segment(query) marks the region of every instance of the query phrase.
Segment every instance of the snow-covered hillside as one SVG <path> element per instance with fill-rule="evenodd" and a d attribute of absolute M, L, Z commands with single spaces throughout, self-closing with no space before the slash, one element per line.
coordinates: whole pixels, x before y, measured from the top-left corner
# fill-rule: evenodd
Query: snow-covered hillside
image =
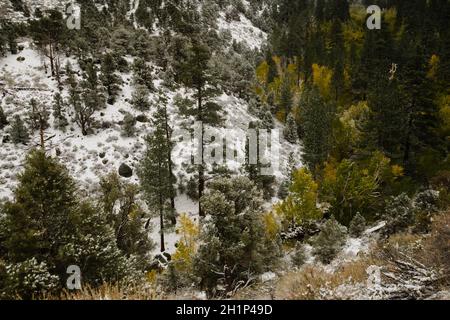
<path fill-rule="evenodd" d="M 152 129 L 150 122 L 136 122 L 137 137 L 128 138 L 121 135 L 121 122 L 126 111 L 135 116 L 142 114 L 131 106 L 130 102 L 132 93 L 131 74 L 122 74 L 123 83 L 118 101 L 95 114 L 96 128 L 94 134 L 83 136 L 79 127 L 72 121 L 65 132 L 55 129 L 53 116 L 50 117 L 50 128 L 45 131 L 46 148 L 50 154 L 58 157 L 80 184 L 80 189 L 87 193 L 95 192 L 100 177 L 117 170 L 123 162 L 132 168 L 135 174 L 128 181 L 137 183 L 136 167 L 145 149 L 144 138 Z M 10 54 L 0 59 L 1 104 L 9 120 L 19 114 L 26 120 L 30 98 L 40 100 L 51 110 L 53 95 L 58 91 L 56 80 L 52 78 L 44 66 L 44 59 L 33 46 L 30 39 L 23 39 L 17 44 L 24 49 L 15 54 Z M 38 145 L 39 141 L 38 131 L 33 133 L 31 141 L 28 145 L 14 144 L 8 141 L 8 126 L 0 134 L 0 199 L 10 198 L 17 182 L 16 178 L 22 169 L 22 163 L 28 150 Z M 250 121 L 257 119 L 248 112 L 246 101 L 224 93 L 216 101 L 226 109 L 226 119 L 225 126 L 216 130 L 222 138 L 229 138 L 246 132 Z M 250 46 L 257 48 L 265 41 L 265 34 L 255 27 L 245 17 L 241 17 L 241 24 L 221 22 L 221 28 L 231 30 L 234 39 L 248 42 Z M 185 144 L 176 144 L 173 153 L 175 175 L 186 182 L 189 177 L 184 171 L 183 167 L 191 156 Z M 170 122 L 176 133 L 185 120 L 178 114 L 178 110 L 173 104 L 173 99 L 176 94 L 183 96 L 192 94 L 182 89 L 171 91 L 164 89 L 169 101 Z M 280 169 L 275 174 L 281 181 L 289 154 L 299 152 L 298 146 L 289 144 L 280 135 Z M 197 206 L 185 195 L 179 195 L 176 200 L 176 206 L 179 213 L 185 212 L 196 216 Z M 75 70 L 79 69 L 75 58 L 61 56 L 61 65 L 70 62 Z M 166 239 L 168 251 L 172 252 L 177 238 L 170 234 Z M 158 78 L 158 69 L 156 68 L 154 85 L 158 88 L 161 82 Z M 239 171 L 241 163 L 229 163 L 232 170 Z M 69 117 L 73 121 L 74 114 L 69 107 Z M 241 141 L 241 152 L 244 152 L 245 141 Z M 127 56 L 127 61 L 131 63 L 135 57 Z M 282 124 L 276 124 L 277 129 L 282 132 Z M 153 238 L 157 239 L 158 235 L 155 228 Z M 62 92 L 63 97 L 67 97 L 67 89 Z M 150 100 L 155 101 L 155 95 L 151 93 Z M 152 110 L 145 115 L 151 118 Z"/>

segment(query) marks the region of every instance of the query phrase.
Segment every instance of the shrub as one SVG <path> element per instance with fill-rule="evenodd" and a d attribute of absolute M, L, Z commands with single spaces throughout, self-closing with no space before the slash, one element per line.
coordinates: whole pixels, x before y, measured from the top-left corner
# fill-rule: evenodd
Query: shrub
<path fill-rule="evenodd" d="M 293 182 L 289 189 L 289 195 L 285 200 L 276 206 L 276 212 L 281 215 L 285 223 L 293 225 L 302 223 L 309 220 L 316 220 L 322 218 L 322 213 L 317 207 L 317 192 L 318 186 L 306 168 L 303 168 L 293 173 Z"/>
<path fill-rule="evenodd" d="M 436 216 L 431 226 L 431 237 L 427 241 L 426 247 L 426 251 L 432 262 L 437 268 L 443 270 L 443 273 L 447 275 L 444 280 L 448 283 L 450 283 L 450 215 L 450 210 L 444 213 Z"/>
<path fill-rule="evenodd" d="M 349 234 L 354 237 L 358 237 L 361 236 L 361 235 L 365 229 L 366 225 L 366 221 L 364 217 L 359 213 L 357 213 L 353 218 L 350 223 L 349 228 Z"/>
<path fill-rule="evenodd" d="M 51 275 L 45 262 L 38 262 L 34 257 L 19 263 L 6 265 L 6 278 L 4 282 L 4 286 L 2 289 L 4 295 L 9 298 L 14 298 L 18 297 L 28 299 L 36 295 L 44 294 L 53 290 L 59 286 L 59 276 Z"/>
<path fill-rule="evenodd" d="M 347 228 L 339 224 L 339 222 L 333 217 L 324 223 L 319 234 L 312 239 L 313 250 L 313 254 L 317 255 L 317 256 L 321 262 L 327 264 L 331 262 L 344 244 L 346 236 Z"/>
<path fill-rule="evenodd" d="M 134 116 L 129 113 L 126 113 L 123 119 L 123 124 L 122 128 L 123 132 L 123 135 L 127 137 L 131 137 L 135 135 L 136 129 L 135 124 L 136 126 L 136 120 Z"/>
<path fill-rule="evenodd" d="M 413 205 L 412 201 L 407 194 L 403 193 L 396 197 L 391 197 L 387 202 L 384 212 L 384 216 L 386 219 L 386 223 L 385 232 L 389 234 L 399 232 L 405 229 L 412 224 L 414 218 Z"/>
<path fill-rule="evenodd" d="M 231 294 L 239 287 L 252 280 L 253 276 L 266 271 L 274 261 L 279 250 L 278 244 L 267 236 L 262 215 L 263 211 L 261 194 L 251 180 L 246 177 L 236 177 L 234 178 L 219 178 L 211 181 L 208 186 L 208 191 L 200 200 L 205 213 L 209 218 L 205 221 L 200 237 L 200 246 L 194 261 L 194 274 L 201 279 L 200 284 L 205 289 L 210 297 L 218 295 L 218 284 L 223 287 L 224 293 Z"/>
<path fill-rule="evenodd" d="M 297 248 L 296 246 L 293 256 L 292 254 L 291 260 L 292 264 L 296 267 L 300 267 L 301 266 L 305 263 L 306 259 L 306 255 L 305 250 L 303 245 L 297 245 Z"/>

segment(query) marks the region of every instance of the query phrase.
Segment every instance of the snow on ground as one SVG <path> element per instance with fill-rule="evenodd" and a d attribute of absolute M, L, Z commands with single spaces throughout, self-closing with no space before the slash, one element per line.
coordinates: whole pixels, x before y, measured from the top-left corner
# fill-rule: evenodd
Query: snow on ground
<path fill-rule="evenodd" d="M 144 137 L 152 131 L 152 125 L 148 123 L 136 123 L 137 137 L 128 138 L 122 136 L 120 122 L 127 111 L 135 116 L 141 114 L 129 104 L 133 90 L 131 74 L 121 74 L 123 81 L 122 91 L 115 105 L 109 105 L 95 114 L 96 126 L 95 133 L 84 137 L 79 127 L 73 122 L 74 114 L 69 112 L 70 124 L 65 132 L 53 128 L 53 116 L 50 117 L 50 128 L 46 130 L 46 137 L 52 137 L 46 144 L 46 150 L 66 165 L 72 175 L 78 182 L 84 193 L 93 193 L 98 185 L 100 177 L 117 170 L 122 163 L 129 165 L 135 172 L 128 182 L 137 183 L 136 168 L 145 149 Z M 22 39 L 18 44 L 24 48 L 18 54 L 0 58 L 0 102 L 9 120 L 17 113 L 25 121 L 30 99 L 35 98 L 48 106 L 50 110 L 53 96 L 57 91 L 56 81 L 49 75 L 49 66 L 46 74 L 43 57 L 33 48 L 29 39 Z M 8 134 L 9 126 L 0 131 L 0 199 L 10 198 L 16 185 L 16 178 L 23 168 L 22 164 L 27 151 L 38 144 L 39 138 L 37 132 L 33 133 L 31 143 L 26 146 L 3 142 L 3 138 Z M 217 98 L 217 103 L 221 104 L 225 111 L 226 119 L 224 127 L 214 129 L 216 140 L 222 142 L 223 137 L 229 141 L 236 140 L 242 156 L 245 151 L 245 135 L 250 121 L 257 119 L 248 113 L 246 101 L 224 94 Z M 174 174 L 186 183 L 191 175 L 185 173 L 186 165 L 189 161 L 192 150 L 184 143 L 176 143 L 173 152 L 173 158 L 175 165 Z M 299 147 L 288 143 L 282 137 L 282 125 L 277 122 L 276 127 L 280 132 L 280 140 L 272 143 L 279 148 L 280 164 L 275 174 L 279 181 L 284 178 L 287 160 L 291 152 L 299 153 Z M 179 115 L 177 109 L 173 104 L 173 98 L 177 93 L 185 97 L 192 94 L 180 88 L 175 92 L 166 91 L 169 101 L 168 111 L 175 134 L 187 123 L 189 128 L 189 121 Z M 179 195 L 176 200 L 177 213 L 186 213 L 193 217 L 197 215 L 197 204 L 184 195 Z M 166 237 L 167 252 L 175 251 L 176 236 L 173 229 Z M 243 164 L 235 159 L 226 163 L 231 170 L 238 173 Z M 61 57 L 61 66 L 70 61 L 75 71 L 79 69 L 74 59 Z M 155 218 L 152 238 L 159 241 L 158 222 Z M 145 114 L 150 119 L 154 108 Z M 160 87 L 161 81 L 155 80 L 155 86 Z M 149 100 L 154 101 L 156 97 L 152 94 Z M 133 57 L 126 57 L 127 61 L 132 62 Z M 62 95 L 66 98 L 68 93 L 64 91 Z M 215 147 L 213 142 L 210 147 Z M 1 82 L 4 88 L 2 92 Z"/>
<path fill-rule="evenodd" d="M 239 21 L 227 21 L 224 12 L 220 12 L 220 15 L 218 19 L 218 24 L 219 30 L 224 31 L 229 31 L 233 39 L 238 42 L 243 42 L 253 49 L 260 49 L 267 39 L 267 34 L 258 28 L 253 25 L 252 22 L 241 13 L 239 16 Z"/>

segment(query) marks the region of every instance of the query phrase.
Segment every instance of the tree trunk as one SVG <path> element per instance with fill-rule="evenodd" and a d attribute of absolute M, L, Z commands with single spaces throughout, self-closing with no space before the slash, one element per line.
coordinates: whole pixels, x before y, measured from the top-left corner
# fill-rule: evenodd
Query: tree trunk
<path fill-rule="evenodd" d="M 204 129 L 203 125 L 202 102 L 202 89 L 200 86 L 198 89 L 198 117 L 202 127 L 201 130 L 200 144 L 201 152 L 201 164 L 199 165 L 198 190 L 199 203 L 198 206 L 199 212 L 199 216 L 204 217 L 205 215 L 202 209 L 201 204 L 201 198 L 203 194 L 205 184 L 204 171 L 203 163 L 204 151 Z"/>
<path fill-rule="evenodd" d="M 160 218 L 160 240 L 161 242 L 160 247 L 161 245 L 160 251 L 163 252 L 165 251 L 164 236 L 164 227 L 163 210 L 163 206 L 162 195 L 160 195 L 159 198 L 160 206 L 159 204 Z"/>
<path fill-rule="evenodd" d="M 167 111 L 166 106 L 164 106 L 165 129 L 166 134 L 166 138 L 169 146 L 168 151 L 168 168 L 170 176 L 171 181 L 172 180 L 173 174 L 172 162 L 171 151 L 171 139 L 169 129 Z M 173 214 L 171 217 L 171 221 L 172 225 L 176 225 L 175 206 L 175 197 L 174 192 L 172 192 L 170 198 L 171 208 L 173 212 Z"/>

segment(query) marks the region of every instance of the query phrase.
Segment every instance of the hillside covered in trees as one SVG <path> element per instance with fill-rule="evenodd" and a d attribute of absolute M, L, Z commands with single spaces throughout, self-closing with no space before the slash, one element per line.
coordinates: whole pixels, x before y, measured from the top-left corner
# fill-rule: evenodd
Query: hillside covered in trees
<path fill-rule="evenodd" d="M 450 65 L 450 2 L 446 0 L 104 0 L 5 0 L 0 3 L 0 299 L 449 299 L 450 271 Z M 379 18 L 379 26 L 369 24 Z"/>

